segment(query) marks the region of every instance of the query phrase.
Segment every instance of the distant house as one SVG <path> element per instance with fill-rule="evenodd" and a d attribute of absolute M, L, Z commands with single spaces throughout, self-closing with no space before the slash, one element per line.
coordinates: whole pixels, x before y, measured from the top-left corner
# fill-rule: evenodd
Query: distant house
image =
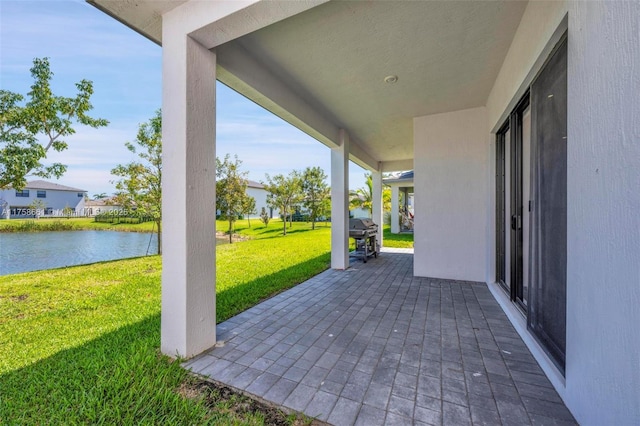
<path fill-rule="evenodd" d="M 113 212 L 117 212 L 122 210 L 122 206 L 118 205 L 113 201 L 113 197 L 109 197 L 103 199 L 89 200 L 85 202 L 84 211 L 85 216 L 93 217 L 97 215 L 110 213 Z"/>
<path fill-rule="evenodd" d="M 248 180 L 248 184 L 245 194 L 252 197 L 255 199 L 255 204 L 256 208 L 254 213 L 249 215 L 249 218 L 259 218 L 263 206 L 269 214 L 270 218 L 277 217 L 277 212 L 274 212 L 274 209 L 267 204 L 267 198 L 268 192 L 262 184 L 256 181 Z M 215 213 L 220 214 L 219 209 Z"/>
<path fill-rule="evenodd" d="M 4 219 L 15 218 L 27 218 L 39 216 L 65 216 L 70 213 L 74 215 L 82 215 L 84 212 L 86 190 L 71 187 L 41 180 L 29 181 L 26 186 L 21 190 L 17 190 L 10 188 L 4 190 L 0 190 L 0 218 Z M 36 204 L 40 204 L 37 210 L 33 208 Z M 41 200 L 41 204 L 36 202 Z"/>
<path fill-rule="evenodd" d="M 263 206 L 269 214 L 272 219 L 274 217 L 274 213 L 273 208 L 269 207 L 267 203 L 267 197 L 268 193 L 264 186 L 261 183 L 250 180 L 248 180 L 248 184 L 246 194 L 254 198 L 256 202 L 256 209 L 254 214 L 250 215 L 250 218 L 255 218 L 259 217 Z"/>

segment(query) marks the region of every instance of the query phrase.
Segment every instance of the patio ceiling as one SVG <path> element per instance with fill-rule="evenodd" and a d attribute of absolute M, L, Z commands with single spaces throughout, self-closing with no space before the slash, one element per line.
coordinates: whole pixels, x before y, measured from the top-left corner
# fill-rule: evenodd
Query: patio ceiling
<path fill-rule="evenodd" d="M 330 1 L 292 16 L 243 35 L 220 37 L 220 33 L 229 34 L 229 21 L 195 31 L 192 36 L 206 45 L 217 49 L 218 79 L 329 146 L 335 146 L 337 129 L 346 128 L 353 142 L 352 159 L 361 165 L 376 168 L 380 162 L 386 171 L 410 168 L 413 155 L 413 117 L 478 107 L 485 104 L 526 6 L 526 2 L 512 1 L 481 2 L 469 1 L 379 2 L 344 2 Z M 157 42 L 161 43 L 160 15 L 184 2 L 162 2 L 93 0 L 97 5 Z M 262 12 L 274 1 L 251 4 L 240 12 L 247 27 L 257 27 L 255 20 L 264 20 Z M 388 75 L 396 75 L 398 80 L 394 85 L 383 82 Z"/>

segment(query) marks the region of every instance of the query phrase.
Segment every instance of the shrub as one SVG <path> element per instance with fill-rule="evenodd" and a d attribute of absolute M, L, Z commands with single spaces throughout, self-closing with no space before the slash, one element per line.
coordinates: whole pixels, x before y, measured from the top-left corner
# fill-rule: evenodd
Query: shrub
<path fill-rule="evenodd" d="M 260 220 L 263 222 L 265 226 L 268 226 L 268 224 L 271 218 L 270 217 L 269 213 L 267 212 L 265 207 L 262 207 L 260 215 Z"/>

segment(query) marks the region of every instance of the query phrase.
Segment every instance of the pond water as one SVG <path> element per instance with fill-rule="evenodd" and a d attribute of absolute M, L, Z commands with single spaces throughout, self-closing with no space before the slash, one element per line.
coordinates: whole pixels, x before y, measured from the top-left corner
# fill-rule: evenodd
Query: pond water
<path fill-rule="evenodd" d="M 156 254 L 157 250 L 157 235 L 148 233 L 108 231 L 62 231 L 58 232 L 0 233 L 0 275 L 5 275 L 23 272 L 56 268 L 112 260 Z M 224 242 L 217 240 L 218 244 Z"/>

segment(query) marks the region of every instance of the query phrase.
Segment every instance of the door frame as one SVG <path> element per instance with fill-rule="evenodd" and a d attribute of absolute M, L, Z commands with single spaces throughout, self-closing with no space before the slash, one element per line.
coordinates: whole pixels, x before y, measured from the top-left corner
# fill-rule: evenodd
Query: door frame
<path fill-rule="evenodd" d="M 527 260 L 523 256 L 523 211 L 525 207 L 522 197 L 523 193 L 522 158 L 523 149 L 522 120 L 524 113 L 530 105 L 529 89 L 527 90 L 496 134 L 496 280 L 509 295 L 511 301 L 515 303 L 523 315 L 527 316 L 527 305 L 524 301 L 523 286 L 523 278 L 524 262 L 530 262 L 531 255 L 530 250 Z M 506 282 L 507 260 L 510 266 L 509 283 Z M 509 212 L 510 218 L 507 224 L 506 211 L 507 198 L 509 203 Z M 509 249 L 507 254 L 506 238 L 509 238 Z M 507 179 L 509 183 L 509 193 L 507 193 Z M 528 294 L 525 300 L 529 300 Z M 527 200 L 527 210 L 529 205 Z M 508 167 L 509 173 L 506 173 Z"/>

